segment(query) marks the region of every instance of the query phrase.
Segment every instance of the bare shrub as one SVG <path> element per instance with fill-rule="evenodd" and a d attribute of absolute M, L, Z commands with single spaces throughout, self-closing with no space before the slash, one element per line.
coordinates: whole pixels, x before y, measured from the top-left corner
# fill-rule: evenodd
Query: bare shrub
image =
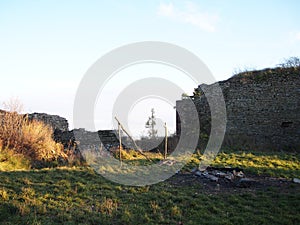
<path fill-rule="evenodd" d="M 16 103 L 11 103 L 7 104 L 4 104 L 5 108 L 8 111 L 2 111 L 0 120 L 1 124 L 0 129 L 0 138 L 2 142 L 2 146 L 5 148 L 13 149 L 17 149 L 21 146 L 19 146 L 22 142 L 22 127 L 26 119 L 16 111 L 14 110 L 19 110 L 20 108 L 21 107 L 17 108 Z"/>
<path fill-rule="evenodd" d="M 284 68 L 295 68 L 300 67 L 300 58 L 296 57 L 291 57 L 287 59 L 285 59 L 284 58 L 283 63 L 277 65 Z"/>

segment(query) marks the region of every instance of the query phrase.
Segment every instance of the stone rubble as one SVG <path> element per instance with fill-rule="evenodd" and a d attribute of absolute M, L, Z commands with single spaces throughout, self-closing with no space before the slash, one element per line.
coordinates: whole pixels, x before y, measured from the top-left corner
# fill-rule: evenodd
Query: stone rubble
<path fill-rule="evenodd" d="M 221 181 L 230 182 L 234 182 L 236 187 L 247 188 L 251 186 L 257 182 L 253 179 L 249 178 L 247 178 L 242 170 L 238 168 L 218 168 L 208 167 L 206 170 L 202 171 L 198 170 L 198 168 L 193 168 L 190 172 L 197 176 L 202 177 L 213 182 L 219 183 Z"/>
<path fill-rule="evenodd" d="M 295 183 L 296 183 L 300 184 L 300 179 L 298 178 L 293 178 L 292 182 L 293 181 Z"/>

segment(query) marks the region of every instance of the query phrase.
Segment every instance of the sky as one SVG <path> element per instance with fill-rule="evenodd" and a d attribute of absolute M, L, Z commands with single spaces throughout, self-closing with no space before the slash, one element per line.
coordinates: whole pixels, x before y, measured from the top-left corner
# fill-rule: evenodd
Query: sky
<path fill-rule="evenodd" d="M 229 78 L 237 71 L 245 69 L 259 69 L 275 66 L 286 58 L 300 55 L 300 1 L 286 0 L 245 1 L 231 0 L 189 1 L 181 0 L 167 1 L 163 0 L 133 1 L 81 1 L 55 0 L 29 1 L 1 0 L 0 5 L 0 103 L 16 97 L 23 103 L 25 112 L 42 112 L 59 115 L 68 119 L 72 129 L 73 123 L 73 106 L 76 92 L 82 78 L 91 65 L 102 56 L 114 49 L 127 44 L 144 41 L 159 41 L 171 43 L 182 47 L 194 53 L 207 65 L 216 80 L 224 80 Z M 122 71 L 108 83 L 103 94 L 107 102 L 95 103 L 95 121 L 97 129 L 112 129 L 111 109 L 118 93 L 131 82 L 152 75 L 165 78 L 180 85 L 189 95 L 198 84 L 188 79 L 183 73 L 161 65 L 144 65 Z M 149 99 L 136 103 L 128 116 L 129 127 L 136 136 L 145 134 L 144 125 L 150 113 L 151 108 L 155 108 L 157 117 L 169 124 L 171 133 L 175 131 L 175 122 L 174 103 L 168 103 L 160 99 Z"/>

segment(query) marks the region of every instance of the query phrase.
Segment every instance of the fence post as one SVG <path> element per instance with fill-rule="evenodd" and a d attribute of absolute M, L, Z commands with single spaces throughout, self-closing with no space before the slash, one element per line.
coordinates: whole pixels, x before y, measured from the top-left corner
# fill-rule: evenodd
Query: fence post
<path fill-rule="evenodd" d="M 164 159 L 168 158 L 167 157 L 167 153 L 168 149 L 167 151 L 168 145 L 168 131 L 167 124 L 165 121 L 165 127 L 164 125 L 165 129 L 165 144 Z"/>
<path fill-rule="evenodd" d="M 121 132 L 121 126 L 119 122 L 118 124 L 118 128 L 119 142 L 119 154 L 120 164 L 122 167 L 122 147 Z"/>

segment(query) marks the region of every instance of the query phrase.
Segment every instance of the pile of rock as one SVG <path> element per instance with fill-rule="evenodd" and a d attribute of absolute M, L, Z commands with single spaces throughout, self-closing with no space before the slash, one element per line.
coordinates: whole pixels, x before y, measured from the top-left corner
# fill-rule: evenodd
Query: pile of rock
<path fill-rule="evenodd" d="M 219 183 L 220 182 L 232 182 L 238 187 L 249 187 L 255 183 L 256 183 L 256 181 L 252 179 L 246 177 L 243 170 L 239 168 L 222 168 L 208 167 L 204 170 L 199 170 L 199 168 L 194 168 L 191 172 L 197 176 L 210 180 L 210 181 Z"/>

